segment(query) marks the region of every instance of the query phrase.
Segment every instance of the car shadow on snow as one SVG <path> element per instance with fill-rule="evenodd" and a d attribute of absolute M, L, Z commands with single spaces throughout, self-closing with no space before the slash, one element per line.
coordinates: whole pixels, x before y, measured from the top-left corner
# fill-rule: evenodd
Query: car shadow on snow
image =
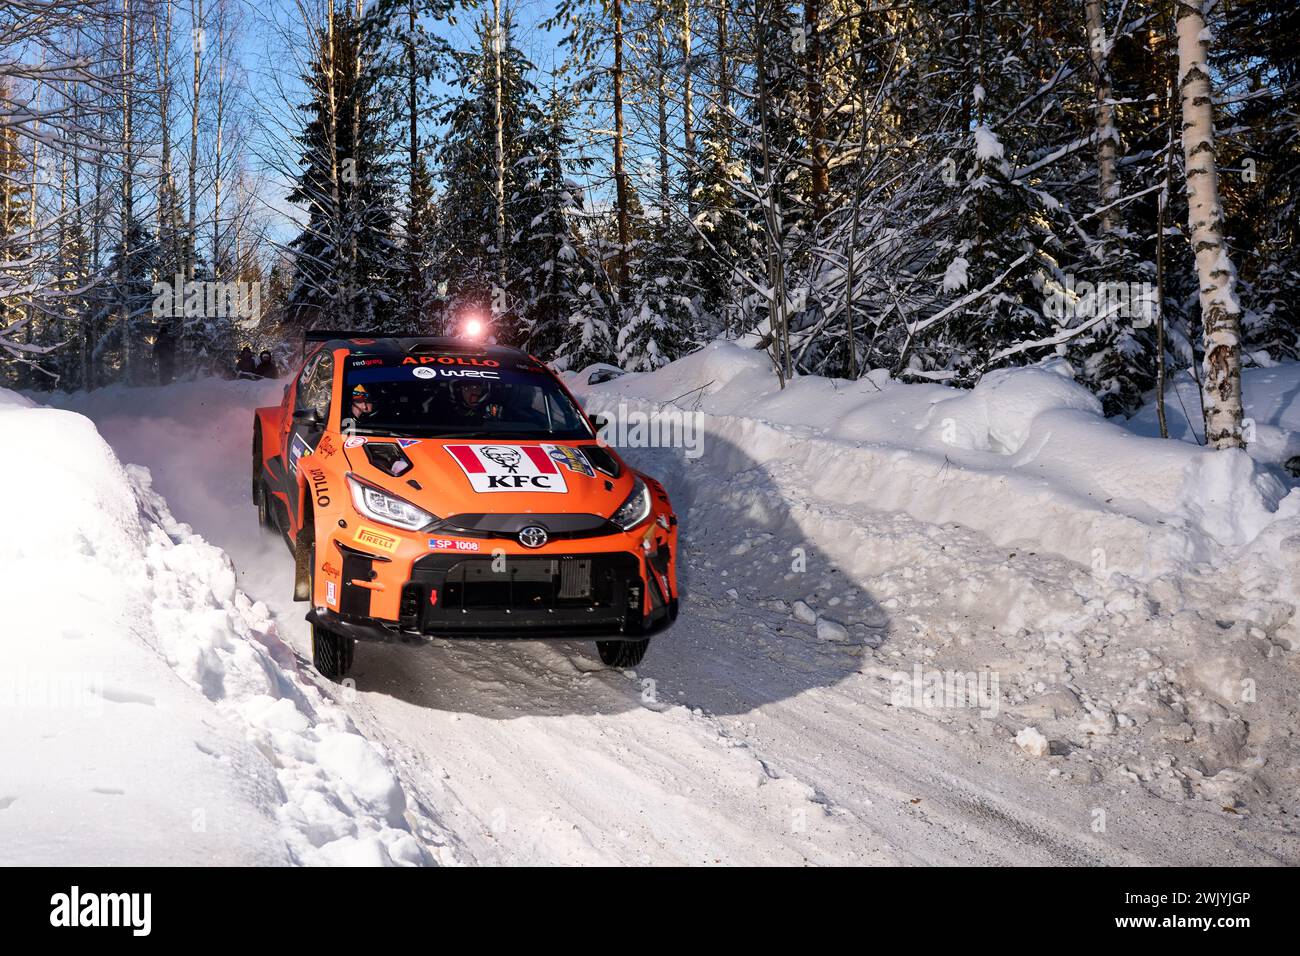
<path fill-rule="evenodd" d="M 682 705 L 716 715 L 739 714 L 817 687 L 834 685 L 859 669 L 863 654 L 888 639 L 888 615 L 854 579 L 809 541 L 768 471 L 737 445 L 709 433 L 697 458 L 689 458 L 683 448 L 618 449 L 630 465 L 664 482 L 680 520 L 678 575 L 682 611 L 674 627 L 654 637 L 643 662 L 633 672 L 603 666 L 591 641 L 508 641 L 438 640 L 427 646 L 359 645 L 351 675 L 357 690 L 387 695 L 420 707 L 497 719 L 607 713 Z"/>

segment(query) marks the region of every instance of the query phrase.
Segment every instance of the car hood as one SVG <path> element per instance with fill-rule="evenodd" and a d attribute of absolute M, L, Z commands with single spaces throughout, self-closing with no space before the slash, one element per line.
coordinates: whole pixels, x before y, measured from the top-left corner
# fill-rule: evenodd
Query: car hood
<path fill-rule="evenodd" d="M 450 440 L 360 437 L 344 441 L 344 451 L 352 473 L 442 518 L 465 514 L 591 514 L 607 517 L 615 512 L 633 490 L 634 475 L 609 448 L 594 442 Z M 390 464 L 401 456 L 410 461 L 409 467 Z"/>

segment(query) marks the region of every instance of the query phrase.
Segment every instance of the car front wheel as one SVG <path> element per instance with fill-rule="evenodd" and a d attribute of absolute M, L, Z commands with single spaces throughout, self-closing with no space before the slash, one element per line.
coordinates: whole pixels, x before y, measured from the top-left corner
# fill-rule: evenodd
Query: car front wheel
<path fill-rule="evenodd" d="M 596 641 L 597 649 L 602 662 L 608 666 L 623 668 L 634 667 L 641 662 L 651 641 L 647 639 L 632 641 Z"/>
<path fill-rule="evenodd" d="M 259 481 L 256 486 L 255 494 L 259 527 L 267 531 L 276 531 L 271 514 L 270 496 L 265 484 Z"/>
<path fill-rule="evenodd" d="M 323 676 L 332 680 L 339 680 L 346 676 L 352 665 L 356 640 L 332 632 L 313 622 L 311 632 L 313 666 Z"/>

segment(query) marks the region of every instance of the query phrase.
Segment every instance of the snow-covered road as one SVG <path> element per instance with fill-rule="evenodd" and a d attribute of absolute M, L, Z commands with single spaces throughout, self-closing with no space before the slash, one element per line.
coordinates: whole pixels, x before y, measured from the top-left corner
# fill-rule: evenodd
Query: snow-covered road
<path fill-rule="evenodd" d="M 690 461 L 671 450 L 627 452 L 632 463 L 664 478 L 683 517 L 683 613 L 675 628 L 656 640 L 636 673 L 604 668 L 588 643 L 436 642 L 430 647 L 358 647 L 353 689 L 322 683 L 368 737 L 388 747 L 410 796 L 452 833 L 451 853 L 462 863 L 988 864 L 1259 863 L 1300 861 L 1300 842 L 1287 818 L 1264 812 L 1226 812 L 1205 802 L 1160 795 L 1161 773 L 1112 773 L 1120 757 L 1102 758 L 1076 740 L 1050 760 L 1026 756 L 1010 742 L 1030 711 L 897 707 L 891 675 L 921 667 L 1018 673 L 1036 666 L 1006 628 L 1008 603 L 1021 618 L 1058 615 L 1057 596 L 1090 594 L 1087 570 L 1058 556 L 1009 552 L 975 531 L 793 494 L 780 473 L 733 448 Z M 309 661 L 304 605 L 291 602 L 291 561 L 282 543 L 259 532 L 248 494 L 250 410 L 278 400 L 280 384 L 203 381 L 155 389 L 106 389 L 60 402 L 91 417 L 122 460 L 147 466 L 175 515 L 232 556 L 242 589 L 271 607 L 282 637 Z M 1034 706 L 1082 709 L 1044 689 Z M 1082 656 L 1104 648 L 1088 634 Z"/>

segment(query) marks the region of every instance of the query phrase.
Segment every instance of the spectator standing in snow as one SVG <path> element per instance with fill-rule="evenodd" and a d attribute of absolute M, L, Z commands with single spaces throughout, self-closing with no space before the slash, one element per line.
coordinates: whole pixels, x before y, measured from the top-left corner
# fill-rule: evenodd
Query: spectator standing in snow
<path fill-rule="evenodd" d="M 259 361 L 254 372 L 258 377 L 266 379 L 278 377 L 279 373 L 270 351 L 265 350 L 260 353 Z"/>
<path fill-rule="evenodd" d="M 243 379 L 250 379 L 255 377 L 256 373 L 256 367 L 252 351 L 249 346 L 245 345 L 239 353 L 237 361 L 235 366 L 236 378 Z"/>
<path fill-rule="evenodd" d="M 153 346 L 153 354 L 156 364 L 158 381 L 159 385 L 166 385 L 172 382 L 174 375 L 176 343 L 169 326 L 162 324 L 155 338 Z"/>

